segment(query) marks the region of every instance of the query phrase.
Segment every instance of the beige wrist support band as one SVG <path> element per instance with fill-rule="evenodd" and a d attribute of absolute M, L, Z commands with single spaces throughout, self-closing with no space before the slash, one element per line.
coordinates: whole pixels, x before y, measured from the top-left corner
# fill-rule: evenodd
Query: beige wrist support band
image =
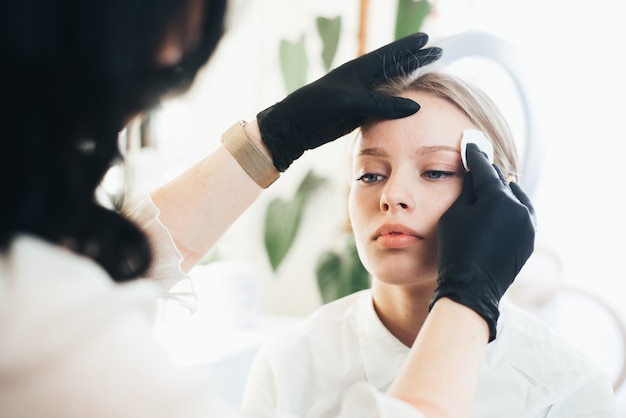
<path fill-rule="evenodd" d="M 253 141 L 250 140 L 246 134 L 244 129 L 246 122 L 242 120 L 236 123 L 230 128 L 222 134 L 221 141 L 240 165 L 257 184 L 263 188 L 269 187 L 274 181 L 280 177 L 280 172 L 275 168 L 273 164 L 262 152 Z"/>

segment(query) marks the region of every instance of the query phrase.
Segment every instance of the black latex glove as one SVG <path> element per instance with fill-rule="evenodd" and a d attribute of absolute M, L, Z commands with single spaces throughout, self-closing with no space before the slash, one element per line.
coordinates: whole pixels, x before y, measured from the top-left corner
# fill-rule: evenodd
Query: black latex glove
<path fill-rule="evenodd" d="M 484 318 L 488 324 L 490 332 L 489 341 L 495 339 L 500 300 L 533 251 L 536 225 L 535 211 L 529 198 L 515 182 L 508 184 L 499 170 L 493 166 L 475 144 L 467 144 L 467 162 L 471 171 L 466 174 L 461 195 L 440 219 L 438 226 L 438 274 L 437 287 L 430 308 L 440 297 L 447 297 L 472 309 Z"/>
<path fill-rule="evenodd" d="M 335 69 L 316 81 L 293 92 L 280 102 L 260 112 L 257 117 L 263 140 L 272 154 L 275 167 L 280 171 L 285 171 L 293 161 L 301 156 L 306 150 L 314 148 L 349 133 L 359 126 L 369 117 L 392 119 L 409 116 L 419 110 L 419 105 L 412 100 L 374 93 L 368 89 L 374 85 L 392 77 L 410 73 L 417 68 L 437 60 L 441 55 L 441 48 L 421 48 L 428 42 L 428 35 L 421 33 L 417 33 L 403 38 L 346 63 Z"/>

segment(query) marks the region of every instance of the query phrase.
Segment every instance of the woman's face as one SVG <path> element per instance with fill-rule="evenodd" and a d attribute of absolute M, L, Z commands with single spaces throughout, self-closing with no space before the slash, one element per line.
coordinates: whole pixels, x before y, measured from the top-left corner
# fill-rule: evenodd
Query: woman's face
<path fill-rule="evenodd" d="M 437 279 L 437 226 L 440 216 L 447 210 L 460 194 L 465 173 L 460 156 L 460 143 L 463 130 L 477 128 L 462 112 L 446 100 L 424 92 L 407 92 L 400 95 L 412 99 L 420 104 L 421 108 L 416 114 L 402 119 L 377 121 L 362 128 L 362 134 L 355 146 L 353 157 L 353 181 L 351 185 L 349 199 L 349 213 L 360 257 L 364 265 L 376 280 L 392 284 L 420 284 Z"/>

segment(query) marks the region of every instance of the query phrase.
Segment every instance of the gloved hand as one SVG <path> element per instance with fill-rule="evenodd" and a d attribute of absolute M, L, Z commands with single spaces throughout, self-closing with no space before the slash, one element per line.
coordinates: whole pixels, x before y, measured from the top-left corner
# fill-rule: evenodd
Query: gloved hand
<path fill-rule="evenodd" d="M 306 150 L 314 148 L 331 141 L 350 132 L 362 124 L 367 117 L 377 117 L 387 119 L 393 119 L 409 116 L 419 110 L 419 105 L 412 100 L 375 93 L 369 90 L 372 86 L 389 78 L 408 73 L 439 58 L 442 52 L 439 47 L 421 49 L 428 42 L 428 35 L 421 33 L 417 33 L 398 40 L 344 64 L 317 80 L 293 92 L 280 102 L 258 113 L 257 118 L 263 140 L 272 154 L 275 167 L 280 171 L 285 171 L 293 161 L 301 156 Z"/>
<path fill-rule="evenodd" d="M 496 326 L 499 315 L 499 302 L 533 251 L 536 226 L 535 211 L 529 198 L 516 183 L 507 183 L 499 169 L 493 166 L 475 144 L 468 144 L 466 156 L 470 170 L 465 176 L 462 193 L 452 206 L 440 218 L 438 226 L 438 272 L 437 287 L 430 308 L 439 298 L 447 297 L 472 309 L 486 320 L 490 331 L 489 342 L 496 338 Z"/>

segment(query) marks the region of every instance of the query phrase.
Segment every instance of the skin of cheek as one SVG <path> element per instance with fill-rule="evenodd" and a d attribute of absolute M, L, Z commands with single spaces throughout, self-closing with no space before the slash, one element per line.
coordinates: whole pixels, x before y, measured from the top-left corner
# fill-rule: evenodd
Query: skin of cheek
<path fill-rule="evenodd" d="M 430 245 L 427 248 L 421 255 L 421 269 L 427 272 L 431 272 L 432 276 L 436 278 L 438 267 L 438 258 L 437 251 L 438 237 L 437 233 L 439 220 L 444 213 L 449 209 L 459 196 L 461 191 L 461 185 L 459 185 L 458 190 L 452 193 L 444 193 L 432 198 L 432 201 L 437 203 L 431 207 L 429 211 L 431 215 L 436 221 L 433 222 L 431 229 L 427 232 L 427 236 Z"/>

